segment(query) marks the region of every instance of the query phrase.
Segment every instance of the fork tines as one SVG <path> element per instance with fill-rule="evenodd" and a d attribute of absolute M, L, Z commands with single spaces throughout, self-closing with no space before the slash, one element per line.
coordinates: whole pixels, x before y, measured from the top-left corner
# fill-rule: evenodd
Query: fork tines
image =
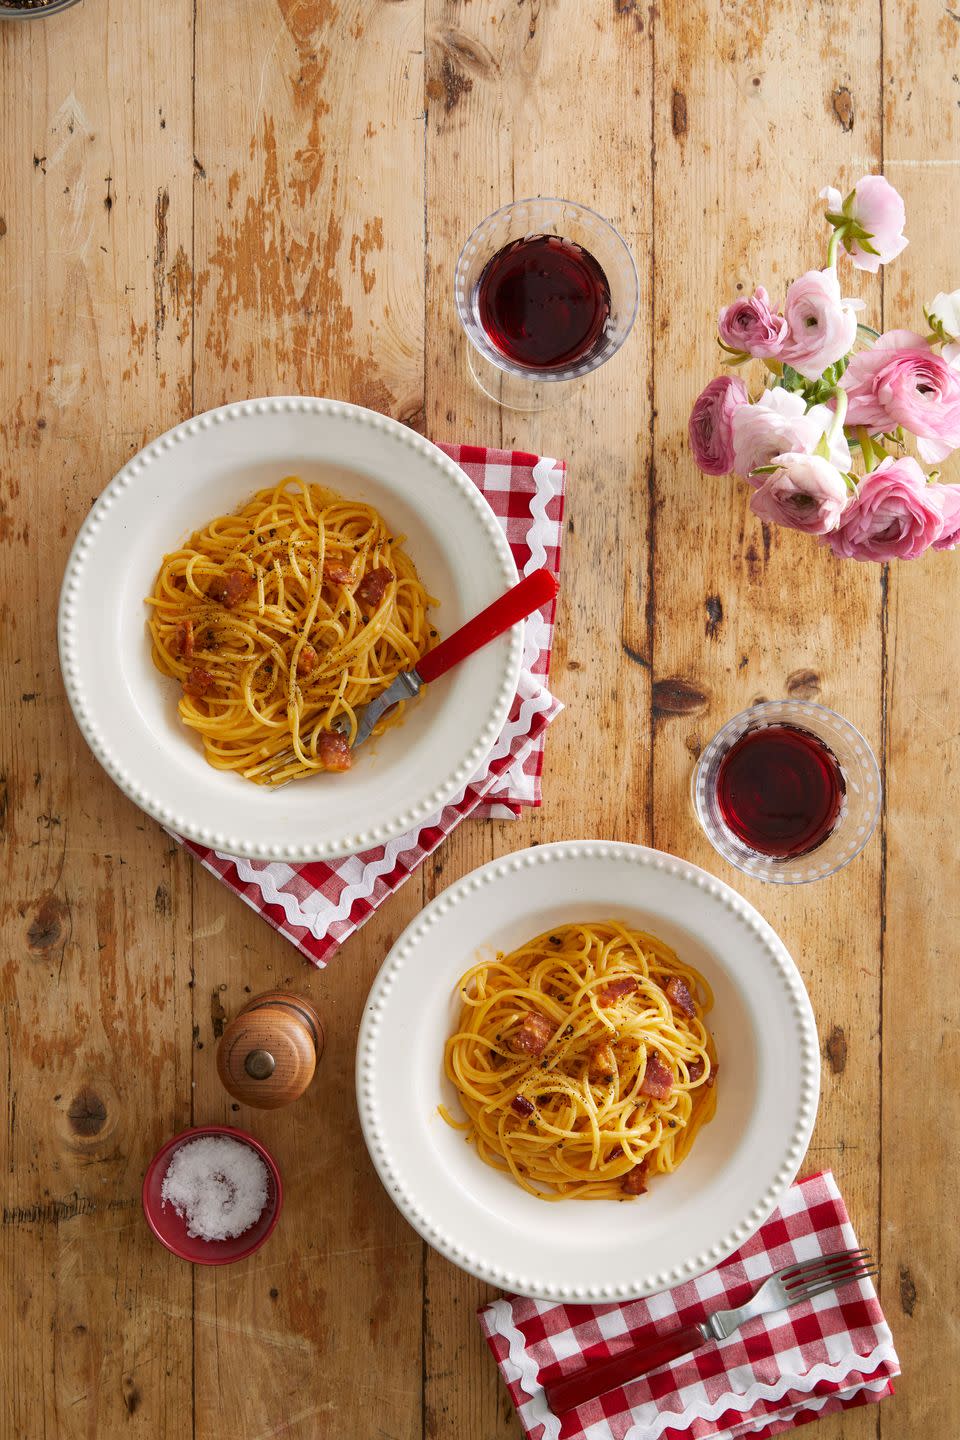
<path fill-rule="evenodd" d="M 876 1275 L 879 1271 L 866 1247 L 852 1249 L 823 1255 L 787 1268 L 779 1276 L 784 1289 L 793 1301 L 808 1300 L 842 1285 Z"/>

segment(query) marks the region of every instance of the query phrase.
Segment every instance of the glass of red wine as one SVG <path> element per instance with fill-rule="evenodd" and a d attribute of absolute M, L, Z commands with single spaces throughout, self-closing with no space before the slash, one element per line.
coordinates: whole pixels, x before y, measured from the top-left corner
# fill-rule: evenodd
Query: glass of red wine
<path fill-rule="evenodd" d="M 867 741 L 851 724 L 829 709 L 810 702 L 787 700 L 760 703 L 729 720 L 703 751 L 692 779 L 693 804 L 703 829 L 718 852 L 734 866 L 760 879 L 783 884 L 805 883 L 833 874 L 860 853 L 873 833 L 880 813 L 881 781 L 876 760 Z"/>
<path fill-rule="evenodd" d="M 502 406 L 522 411 L 549 408 L 619 350 L 629 334 L 636 317 L 639 293 L 636 267 L 626 243 L 610 223 L 590 208 L 567 200 L 550 198 L 518 201 L 495 212 L 477 226 L 464 245 L 455 270 L 455 298 L 458 314 L 471 344 L 468 356 L 471 372 L 480 389 Z"/>

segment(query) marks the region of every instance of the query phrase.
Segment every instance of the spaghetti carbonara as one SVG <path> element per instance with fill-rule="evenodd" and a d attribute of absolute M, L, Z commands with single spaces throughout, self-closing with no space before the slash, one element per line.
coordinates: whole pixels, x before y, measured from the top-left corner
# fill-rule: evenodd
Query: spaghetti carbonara
<path fill-rule="evenodd" d="M 558 926 L 507 955 L 473 966 L 459 981 L 463 1009 L 445 1049 L 445 1070 L 467 1115 L 466 1122 L 457 1122 L 442 1105 L 442 1117 L 462 1130 L 487 1163 L 510 1172 L 523 1188 L 547 1200 L 565 1197 L 623 1199 L 643 1194 L 649 1177 L 677 1169 L 715 1108 L 716 1052 L 703 1018 L 713 1004 L 707 982 L 657 937 L 606 921 Z"/>
<path fill-rule="evenodd" d="M 149 603 L 154 664 L 182 685 L 179 712 L 184 723 L 200 734 L 208 763 L 259 783 L 278 784 L 325 770 L 348 770 L 359 708 L 383 692 L 400 671 L 412 668 L 437 639 L 426 614 L 431 601 L 401 543 L 375 509 L 291 476 L 260 492 L 234 514 L 216 518 L 163 560 Z M 402 720 L 402 703 L 383 716 L 374 734 Z"/>

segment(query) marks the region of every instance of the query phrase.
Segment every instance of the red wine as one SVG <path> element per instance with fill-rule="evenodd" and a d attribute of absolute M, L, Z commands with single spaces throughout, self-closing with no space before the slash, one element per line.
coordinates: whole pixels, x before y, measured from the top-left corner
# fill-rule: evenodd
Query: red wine
<path fill-rule="evenodd" d="M 720 813 L 729 830 L 751 849 L 768 856 L 783 859 L 800 857 L 818 847 L 834 829 L 842 808 L 846 787 L 840 766 L 830 749 L 812 733 L 791 725 L 775 725 L 747 731 L 720 761 L 715 792 Z"/>
<path fill-rule="evenodd" d="M 492 345 L 515 364 L 542 371 L 574 364 L 592 353 L 603 339 L 611 308 L 610 289 L 605 273 L 593 256 L 579 245 L 557 236 L 530 235 L 509 243 L 488 261 L 478 281 L 477 300 L 481 325 Z"/>

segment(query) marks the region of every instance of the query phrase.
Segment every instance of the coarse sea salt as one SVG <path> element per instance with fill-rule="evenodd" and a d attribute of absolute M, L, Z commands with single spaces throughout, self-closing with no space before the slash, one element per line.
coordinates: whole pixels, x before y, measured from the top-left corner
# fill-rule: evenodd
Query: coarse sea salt
<path fill-rule="evenodd" d="M 188 1236 L 208 1240 L 223 1240 L 241 1235 L 257 1221 L 267 1202 L 268 1170 L 259 1154 L 248 1145 L 228 1137 L 205 1136 L 181 1145 L 172 1157 L 161 1186 L 161 1204 L 169 1204 L 186 1220 Z"/>

